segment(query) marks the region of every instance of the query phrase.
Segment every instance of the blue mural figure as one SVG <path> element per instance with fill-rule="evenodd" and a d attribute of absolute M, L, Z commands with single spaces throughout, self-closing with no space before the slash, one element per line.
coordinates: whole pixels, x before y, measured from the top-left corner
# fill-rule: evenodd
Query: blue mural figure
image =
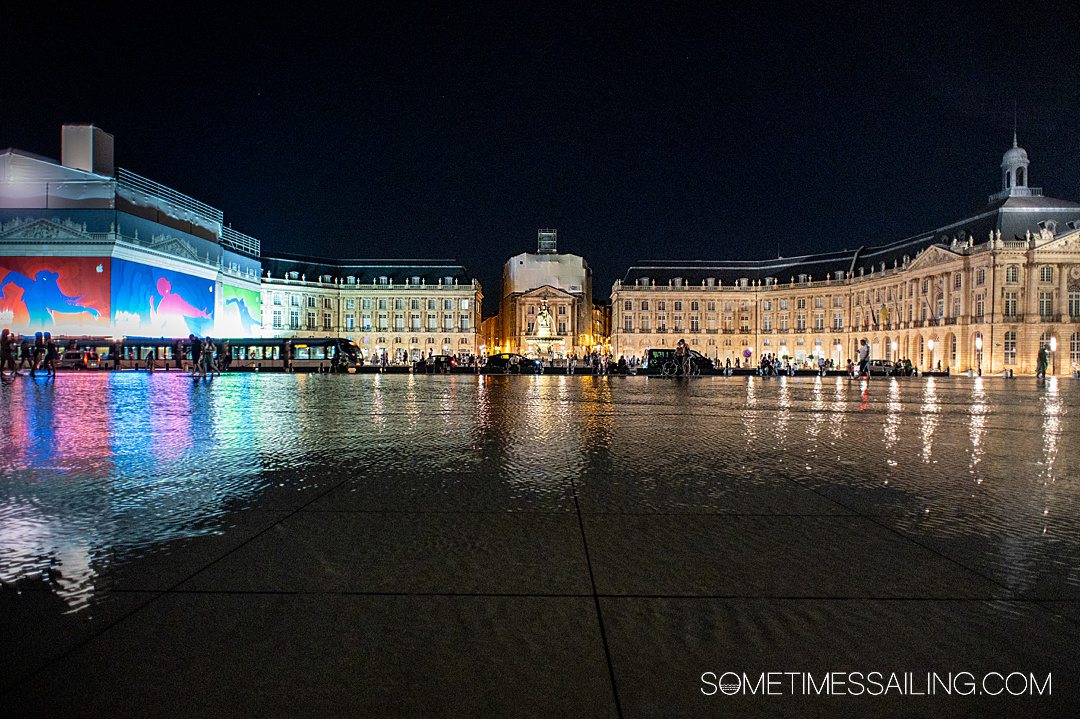
<path fill-rule="evenodd" d="M 230 298 L 226 300 L 226 305 L 235 304 L 237 309 L 245 336 L 249 336 L 253 327 L 261 327 L 261 322 L 256 321 L 251 315 L 249 310 L 246 305 L 245 301 L 241 298 Z"/>
<path fill-rule="evenodd" d="M 96 318 L 100 316 L 98 309 L 78 304 L 84 295 L 68 296 L 61 291 L 57 283 L 59 273 L 43 270 L 36 273 L 35 278 L 31 279 L 16 271 L 9 271 L 0 282 L 0 297 L 3 297 L 3 289 L 10 283 L 23 290 L 22 300 L 28 311 L 30 327 L 49 327 L 54 323 L 54 314 L 76 314 L 87 313 Z"/>

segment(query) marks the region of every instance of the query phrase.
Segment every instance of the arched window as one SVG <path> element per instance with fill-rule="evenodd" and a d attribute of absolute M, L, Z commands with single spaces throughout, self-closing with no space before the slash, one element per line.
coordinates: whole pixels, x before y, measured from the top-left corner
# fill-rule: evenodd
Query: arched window
<path fill-rule="evenodd" d="M 1021 167 L 1017 168 L 1016 175 L 1016 185 L 1019 187 L 1023 187 L 1025 184 L 1025 169 Z"/>
<path fill-rule="evenodd" d="M 955 335 L 951 335 L 950 346 L 950 363 L 955 364 L 957 360 L 957 339 Z"/>
<path fill-rule="evenodd" d="M 1080 364 L 1080 332 L 1076 332 L 1071 335 L 1070 344 L 1070 362 L 1073 364 Z"/>
<path fill-rule="evenodd" d="M 1011 171 L 1007 170 L 1005 174 L 1005 185 L 1007 189 L 1012 187 L 1012 176 Z"/>

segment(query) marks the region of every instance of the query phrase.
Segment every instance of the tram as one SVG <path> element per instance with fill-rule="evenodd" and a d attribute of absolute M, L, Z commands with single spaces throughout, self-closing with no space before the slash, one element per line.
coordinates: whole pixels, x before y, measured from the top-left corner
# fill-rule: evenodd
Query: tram
<path fill-rule="evenodd" d="M 345 338 L 298 338 L 212 338 L 219 354 L 227 346 L 231 360 L 229 369 L 269 371 L 328 371 L 335 369 L 347 371 L 363 364 L 362 355 L 355 341 Z M 190 370 L 192 362 L 191 343 L 186 337 L 181 339 L 138 337 L 72 337 L 57 339 L 69 351 L 79 351 L 98 355 L 100 367 L 110 369 L 148 369 L 151 362 L 157 370 Z"/>

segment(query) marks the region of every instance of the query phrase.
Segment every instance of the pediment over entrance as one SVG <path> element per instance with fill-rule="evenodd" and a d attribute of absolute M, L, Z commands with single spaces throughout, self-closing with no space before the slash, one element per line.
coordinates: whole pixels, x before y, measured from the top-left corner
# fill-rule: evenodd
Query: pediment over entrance
<path fill-rule="evenodd" d="M 926 268 L 945 263 L 960 257 L 960 255 L 942 247 L 934 245 L 927 249 L 914 260 L 908 267 L 908 271 Z"/>

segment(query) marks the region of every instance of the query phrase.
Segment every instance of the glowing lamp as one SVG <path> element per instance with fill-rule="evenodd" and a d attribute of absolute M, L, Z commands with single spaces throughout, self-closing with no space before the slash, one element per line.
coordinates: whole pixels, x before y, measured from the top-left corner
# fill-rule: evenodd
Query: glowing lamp
<path fill-rule="evenodd" d="M 1057 340 L 1055 335 L 1050 338 L 1050 352 L 1056 352 L 1057 346 Z"/>
<path fill-rule="evenodd" d="M 983 343 L 981 335 L 975 338 L 975 346 L 977 351 L 981 351 L 982 349 Z"/>
<path fill-rule="evenodd" d="M 934 344 L 935 344 L 933 339 L 929 339 L 927 342 L 927 346 L 930 352 L 931 351 L 932 352 L 934 348 Z"/>
<path fill-rule="evenodd" d="M 897 353 L 899 345 L 897 341 L 893 340 L 891 344 L 891 348 L 893 353 Z"/>

